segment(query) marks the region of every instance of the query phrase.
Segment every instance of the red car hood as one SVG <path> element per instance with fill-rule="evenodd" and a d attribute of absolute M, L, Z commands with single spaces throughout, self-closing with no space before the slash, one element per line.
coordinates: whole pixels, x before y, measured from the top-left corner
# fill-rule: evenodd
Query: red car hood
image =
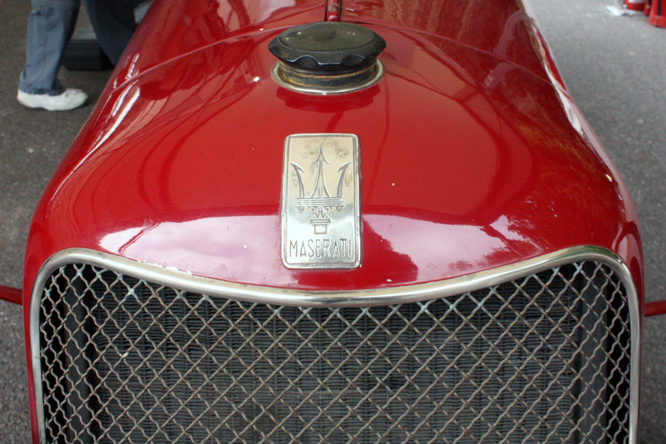
<path fill-rule="evenodd" d="M 388 42 L 380 57 L 387 72 L 379 84 L 358 92 L 333 96 L 306 95 L 280 88 L 269 75 L 276 61 L 266 46 L 279 33 L 285 22 L 302 20 L 301 16 L 226 37 L 214 44 L 171 57 L 169 61 L 136 68 L 141 58 L 130 50 L 98 107 L 54 176 L 36 212 L 28 247 L 25 289 L 30 288 L 40 265 L 51 255 L 66 248 L 84 247 L 215 279 L 250 284 L 311 290 L 348 290 L 420 283 L 471 274 L 573 246 L 596 245 L 610 249 L 640 269 L 640 256 L 636 213 L 624 184 L 582 116 L 564 91 L 546 79 L 555 77 L 544 61 L 532 67 L 430 30 L 411 29 L 409 24 L 396 24 L 363 5 L 365 12 L 345 12 L 344 17 L 365 22 Z M 362 267 L 350 270 L 291 270 L 281 260 L 280 204 L 284 140 L 287 136 L 302 133 L 352 133 L 359 137 L 361 161 Z M 533 55 L 539 60 L 538 38 L 528 33 Z M 136 74 L 126 75 L 133 62 Z M 507 37 L 506 48 L 516 42 Z M 152 13 L 158 18 L 165 8 Z"/>
<path fill-rule="evenodd" d="M 479 50 L 518 65 L 538 75 L 563 84 L 529 12 L 529 2 L 475 0 L 435 2 L 428 0 L 343 0 L 340 14 L 343 21 L 373 24 L 412 31 L 424 36 L 439 36 Z M 179 1 L 155 0 L 120 62 L 112 83 L 115 87 L 161 64 L 224 40 L 271 29 L 287 28 L 299 24 L 324 20 L 326 16 L 327 0 L 198 0 Z"/>

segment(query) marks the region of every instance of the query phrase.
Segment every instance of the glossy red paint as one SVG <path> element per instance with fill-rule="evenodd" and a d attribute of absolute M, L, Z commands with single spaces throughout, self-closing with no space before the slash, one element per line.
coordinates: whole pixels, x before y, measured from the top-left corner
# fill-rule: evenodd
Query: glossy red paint
<path fill-rule="evenodd" d="M 493 1 L 479 0 L 434 2 L 430 0 L 414 0 L 407 2 L 400 0 L 344 0 L 341 20 L 387 26 L 417 32 L 422 35 L 433 35 L 468 46 L 519 66 L 560 86 L 564 85 L 560 75 L 552 62 L 552 58 L 540 35 L 528 1 Z"/>
<path fill-rule="evenodd" d="M 661 301 L 645 303 L 644 316 L 647 317 L 659 315 L 666 314 L 666 300 L 661 300 Z"/>
<path fill-rule="evenodd" d="M 22 290 L 4 286 L 0 285 L 0 300 L 2 300 L 20 305 L 22 304 Z"/>
<path fill-rule="evenodd" d="M 287 28 L 298 24 L 325 20 L 326 14 L 326 0 L 203 0 L 174 2 L 169 0 L 154 0 L 135 35 L 125 52 L 109 84 L 110 88 L 116 88 L 134 77 L 167 61 L 179 58 L 203 48 L 224 40 L 258 32 L 268 29 Z M 174 87 L 178 79 L 174 79 Z"/>
<path fill-rule="evenodd" d="M 52 255 L 66 248 L 84 247 L 224 281 L 315 291 L 338 291 L 407 285 L 464 276 L 574 246 L 597 245 L 616 252 L 630 267 L 642 299 L 642 259 L 637 214 L 625 185 L 601 144 L 565 90 L 548 51 L 529 16 L 517 2 L 470 1 L 467 11 L 451 0 L 435 12 L 428 2 L 344 1 L 342 19 L 368 24 L 388 42 L 381 59 L 387 72 L 379 83 L 362 91 L 336 96 L 305 95 L 278 87 L 269 75 L 276 61 L 267 49 L 268 42 L 287 26 L 325 18 L 326 2 L 272 3 L 271 12 L 260 10 L 255 2 L 237 0 L 224 7 L 210 0 L 155 3 L 92 115 L 48 185 L 36 211 L 27 247 L 24 288 L 29 295 L 40 266 Z M 283 266 L 280 254 L 280 197 L 284 139 L 297 133 L 353 133 L 359 137 L 361 150 L 362 267 L 351 270 L 290 270 Z"/>
<path fill-rule="evenodd" d="M 353 94 L 327 97 L 308 96 L 279 88 L 269 77 L 275 59 L 265 48 L 277 29 L 229 39 L 144 73 L 104 98 L 93 123 L 86 127 L 53 179 L 37 211 L 28 249 L 25 288 L 30 285 L 40 264 L 52 254 L 68 247 L 86 247 L 226 281 L 312 290 L 345 290 L 420 283 L 470 274 L 572 246 L 594 244 L 618 251 L 623 242 L 637 243 L 636 215 L 629 196 L 614 168 L 603 161 L 604 152 L 567 95 L 543 79 L 515 65 L 442 38 L 373 25 L 389 44 L 382 58 L 388 74 L 378 85 Z M 279 210 L 284 138 L 292 133 L 357 133 L 361 142 L 363 237 L 363 267 L 354 270 L 302 271 L 285 269 L 280 258 Z M 636 246 L 623 259 L 638 257 Z"/>

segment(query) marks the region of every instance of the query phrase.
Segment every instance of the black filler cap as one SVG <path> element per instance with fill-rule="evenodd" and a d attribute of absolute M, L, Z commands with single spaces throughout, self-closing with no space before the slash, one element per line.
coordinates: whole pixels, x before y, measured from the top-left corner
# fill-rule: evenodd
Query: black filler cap
<path fill-rule="evenodd" d="M 317 22 L 293 27 L 283 32 L 269 43 L 269 50 L 284 63 L 296 68 L 307 70 L 312 74 L 320 73 L 325 74 L 348 72 L 364 68 L 370 65 L 386 46 L 385 40 L 375 32 L 361 25 L 341 22 Z"/>

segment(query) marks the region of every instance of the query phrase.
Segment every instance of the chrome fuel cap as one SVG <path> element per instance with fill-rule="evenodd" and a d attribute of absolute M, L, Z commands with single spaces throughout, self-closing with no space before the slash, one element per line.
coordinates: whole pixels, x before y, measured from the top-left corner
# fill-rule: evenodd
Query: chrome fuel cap
<path fill-rule="evenodd" d="M 337 22 L 318 22 L 293 27 L 285 31 L 271 41 L 268 48 L 279 60 L 273 71 L 273 78 L 280 85 L 293 90 L 310 93 L 328 94 L 350 92 L 370 86 L 378 81 L 383 74 L 383 66 L 376 58 L 386 46 L 385 40 L 371 29 L 356 24 Z"/>

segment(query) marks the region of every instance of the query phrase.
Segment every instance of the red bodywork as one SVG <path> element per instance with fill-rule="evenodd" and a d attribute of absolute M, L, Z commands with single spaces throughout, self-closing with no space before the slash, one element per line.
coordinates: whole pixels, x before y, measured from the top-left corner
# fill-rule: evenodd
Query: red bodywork
<path fill-rule="evenodd" d="M 388 42 L 380 58 L 387 72 L 378 84 L 357 92 L 335 96 L 306 95 L 281 88 L 270 77 L 276 60 L 267 49 L 268 42 L 283 30 L 297 24 L 326 19 L 325 1 L 190 0 L 179 2 L 155 1 L 91 116 L 49 184 L 35 214 L 26 255 L 24 294 L 29 295 L 39 268 L 53 254 L 72 247 L 88 248 L 223 281 L 314 291 L 340 291 L 408 285 L 468 275 L 574 246 L 595 245 L 614 251 L 630 268 L 642 301 L 642 262 L 637 213 L 622 178 L 567 92 L 531 16 L 516 1 L 420 1 L 343 0 L 340 20 L 366 24 Z M 284 267 L 280 253 L 280 204 L 284 139 L 298 133 L 350 133 L 359 136 L 361 159 L 362 267 L 350 270 L 295 270 Z M 34 400 L 30 397 L 35 432 Z"/>

